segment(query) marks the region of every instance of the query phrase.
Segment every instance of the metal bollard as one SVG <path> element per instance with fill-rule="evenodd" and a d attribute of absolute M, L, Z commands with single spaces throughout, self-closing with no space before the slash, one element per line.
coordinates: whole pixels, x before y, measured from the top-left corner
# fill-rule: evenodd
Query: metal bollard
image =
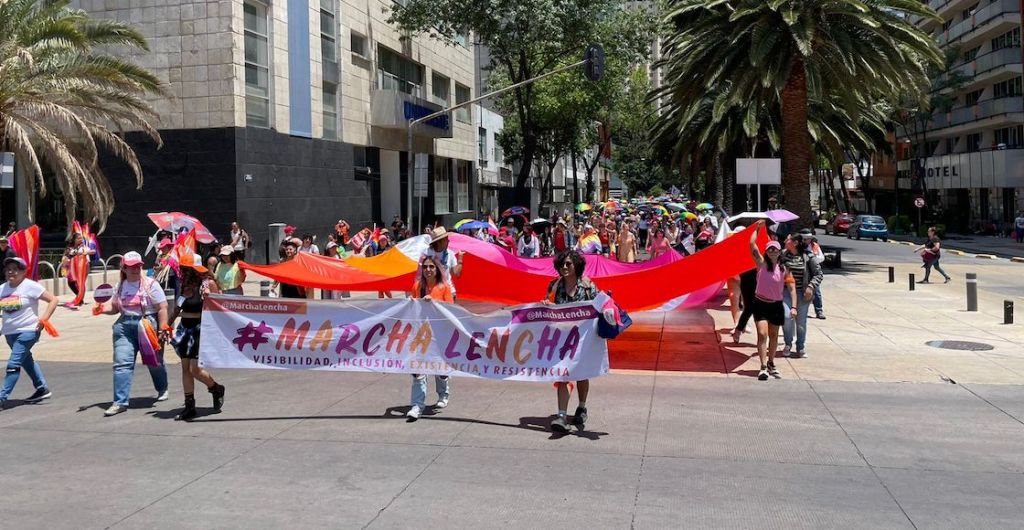
<path fill-rule="evenodd" d="M 1014 318 L 1013 311 L 1014 313 L 1014 304 L 1012 300 L 1004 300 L 1004 324 L 1013 324 Z"/>
<path fill-rule="evenodd" d="M 836 249 L 835 254 L 835 267 L 838 268 L 842 268 L 842 252 L 840 249 Z"/>
<path fill-rule="evenodd" d="M 975 312 L 978 310 L 977 291 L 977 273 L 967 273 L 966 276 L 967 302 L 967 311 L 971 312 Z"/>
<path fill-rule="evenodd" d="M 909 291 L 914 291 L 915 289 L 915 274 L 911 273 L 909 275 Z"/>
<path fill-rule="evenodd" d="M 270 293 L 271 282 L 267 280 L 260 280 L 260 297 L 269 297 Z"/>
<path fill-rule="evenodd" d="M 891 266 L 889 267 L 888 268 L 888 282 L 890 283 L 894 283 L 895 281 L 895 267 Z"/>

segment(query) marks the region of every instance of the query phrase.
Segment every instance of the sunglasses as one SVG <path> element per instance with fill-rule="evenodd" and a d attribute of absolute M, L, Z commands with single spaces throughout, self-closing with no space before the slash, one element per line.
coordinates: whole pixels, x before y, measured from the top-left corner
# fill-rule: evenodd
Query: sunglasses
<path fill-rule="evenodd" d="M 561 265 L 561 268 L 574 268 L 574 264 L 571 262 L 566 262 Z"/>

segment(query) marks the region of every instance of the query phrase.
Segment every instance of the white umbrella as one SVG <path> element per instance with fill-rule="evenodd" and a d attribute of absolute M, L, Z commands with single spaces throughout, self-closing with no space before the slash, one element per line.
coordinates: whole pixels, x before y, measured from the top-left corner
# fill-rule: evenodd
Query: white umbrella
<path fill-rule="evenodd" d="M 758 220 L 766 220 L 770 224 L 774 222 L 765 212 L 745 212 L 730 217 L 726 220 L 731 224 L 742 221 L 754 222 Z"/>

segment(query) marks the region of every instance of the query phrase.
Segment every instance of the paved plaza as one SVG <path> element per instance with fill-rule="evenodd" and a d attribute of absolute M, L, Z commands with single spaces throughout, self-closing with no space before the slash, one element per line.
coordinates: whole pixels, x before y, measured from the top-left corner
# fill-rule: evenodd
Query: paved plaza
<path fill-rule="evenodd" d="M 723 335 L 732 321 L 721 299 L 698 310 L 637 314 L 637 326 L 612 345 L 612 374 L 594 381 L 587 431 L 560 437 L 546 430 L 555 406 L 552 385 L 455 379 L 450 407 L 410 425 L 402 415 L 409 404 L 409 376 L 260 370 L 217 370 L 214 375 L 228 387 L 224 412 L 212 415 L 207 392 L 196 393 L 201 416 L 191 424 L 172 421 L 181 401 L 178 365 L 170 365 L 172 399 L 158 404 L 145 369 L 137 372 L 130 411 L 108 419 L 101 414 L 111 399 L 109 320 L 62 309 L 54 319 L 63 337 L 42 342 L 37 349 L 55 397 L 35 406 L 18 402 L 0 413 L 0 445 L 7 456 L 0 507 L 4 528 L 538 528 L 1019 528 L 1024 514 L 1024 380 L 1024 324 L 1002 325 L 1002 304 L 1024 264 L 952 256 L 945 265 L 956 281 L 908 288 L 905 275 L 920 269 L 899 245 L 849 243 L 845 268 L 825 276 L 827 320 L 809 322 L 808 359 L 781 360 L 782 380 L 757 381 L 749 335 L 737 345 Z M 982 276 L 979 313 L 965 312 L 963 274 L 974 269 Z M 965 340 L 991 345 L 988 351 L 956 351 L 925 346 L 930 340 Z M 897 284 L 887 283 L 887 262 L 897 266 Z M 28 384 L 20 384 L 13 398 L 27 396 Z"/>

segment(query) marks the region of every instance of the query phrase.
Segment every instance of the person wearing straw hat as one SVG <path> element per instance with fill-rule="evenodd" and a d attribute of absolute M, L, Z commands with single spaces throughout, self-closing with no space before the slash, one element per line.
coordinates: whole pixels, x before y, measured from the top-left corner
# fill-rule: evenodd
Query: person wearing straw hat
<path fill-rule="evenodd" d="M 120 315 L 113 325 L 113 347 L 114 353 L 113 376 L 114 399 L 109 408 L 104 412 L 104 416 L 113 416 L 127 411 L 137 355 L 140 353 L 139 334 L 140 324 L 143 319 L 156 326 L 161 341 L 167 340 L 169 332 L 166 296 L 158 283 L 142 274 L 143 259 L 137 251 L 126 252 L 121 262 L 120 281 L 117 286 L 109 308 L 102 303 L 95 307 L 92 314 Z M 162 348 L 157 348 L 157 365 L 148 367 L 157 395 L 156 401 L 168 400 L 168 378 L 162 355 Z"/>
<path fill-rule="evenodd" d="M 4 273 L 6 282 L 0 285 L 0 311 L 3 315 L 2 330 L 0 330 L 12 350 L 7 362 L 6 373 L 0 395 L 0 411 L 5 408 L 6 402 L 19 379 L 22 369 L 29 376 L 36 390 L 25 402 L 36 403 L 52 395 L 41 369 L 34 359 L 31 350 L 40 338 L 40 332 L 48 326 L 48 320 L 53 314 L 57 306 L 57 299 L 39 283 L 26 278 L 27 264 L 21 257 L 9 257 L 4 259 Z M 48 304 L 40 317 L 38 306 L 40 300 Z"/>
<path fill-rule="evenodd" d="M 445 282 L 449 287 L 454 298 L 456 295 L 456 289 L 452 278 L 461 276 L 464 252 L 457 253 L 449 251 L 449 233 L 442 225 L 434 228 L 430 230 L 431 242 L 429 247 L 422 255 L 426 257 L 436 258 L 442 269 L 441 271 Z"/>
<path fill-rule="evenodd" d="M 183 257 L 181 265 L 182 269 L 181 295 L 177 298 L 176 309 L 170 319 L 171 326 L 181 316 L 171 342 L 181 361 L 184 408 L 174 419 L 180 421 L 188 421 L 196 417 L 194 390 L 197 379 L 207 386 L 209 392 L 212 396 L 214 410 L 220 412 L 224 401 L 225 387 L 217 383 L 209 373 L 199 365 L 200 328 L 203 304 L 209 294 L 220 292 L 216 281 L 210 276 L 208 268 L 202 265 L 201 255 L 194 255 L 190 260 L 188 256 Z"/>

